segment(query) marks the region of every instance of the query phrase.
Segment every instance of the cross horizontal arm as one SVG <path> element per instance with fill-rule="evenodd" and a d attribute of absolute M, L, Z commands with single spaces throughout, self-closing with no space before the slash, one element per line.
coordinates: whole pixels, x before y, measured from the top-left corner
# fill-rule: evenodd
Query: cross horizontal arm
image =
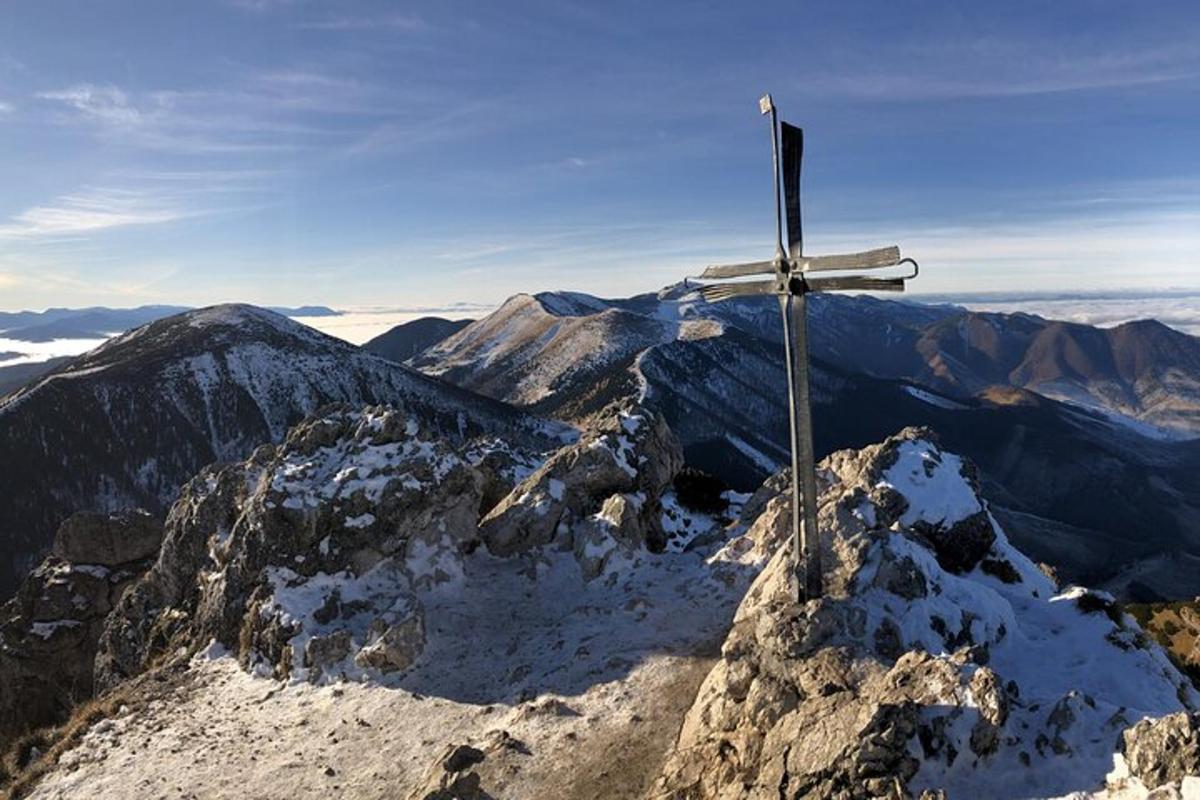
<path fill-rule="evenodd" d="M 905 278 L 873 278 L 852 276 L 850 277 L 813 278 L 804 279 L 808 289 L 813 292 L 855 290 L 870 291 L 888 291 L 903 292 L 905 287 Z"/>
<path fill-rule="evenodd" d="M 758 261 L 735 264 L 708 266 L 699 277 L 703 279 L 729 278 L 765 274 L 773 274 L 775 270 L 775 261 Z"/>
<path fill-rule="evenodd" d="M 774 280 L 724 284 L 714 284 L 702 287 L 699 292 L 707 302 L 716 302 L 741 296 L 760 295 L 776 293 L 777 285 Z"/>
<path fill-rule="evenodd" d="M 799 271 L 805 272 L 885 268 L 898 265 L 901 260 L 900 248 L 895 246 L 855 253 L 806 257 L 800 258 L 795 268 Z"/>

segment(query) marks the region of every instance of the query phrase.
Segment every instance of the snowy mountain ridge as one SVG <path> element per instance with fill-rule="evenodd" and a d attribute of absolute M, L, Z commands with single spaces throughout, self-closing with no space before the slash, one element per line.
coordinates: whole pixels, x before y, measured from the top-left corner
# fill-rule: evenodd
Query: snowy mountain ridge
<path fill-rule="evenodd" d="M 1199 594 L 1200 528 L 1200 439 L 1184 440 L 1137 416 L 1156 408 L 1186 428 L 1192 383 L 1200 388 L 1200 340 L 1149 323 L 1104 330 L 1048 321 L 1026 315 L 979 314 L 951 306 L 931 306 L 856 296 L 814 295 L 808 304 L 815 445 L 818 454 L 869 444 L 911 424 L 937 429 L 949 448 L 977 462 L 987 475 L 995 512 L 1021 547 L 1039 559 L 1057 564 L 1070 579 L 1103 587 L 1121 598 L 1174 599 Z M 411 360 L 414 366 L 465 388 L 519 405 L 541 415 L 583 424 L 616 399 L 640 400 L 666 418 L 690 463 L 743 492 L 788 462 L 787 390 L 777 304 L 757 298 L 705 304 L 691 286 L 679 284 L 653 294 L 607 300 L 573 293 L 522 294 Z M 1067 383 L 1077 387 L 1070 403 L 1062 401 Z M 1147 561 L 1166 551 L 1173 557 Z"/>
<path fill-rule="evenodd" d="M 325 404 L 402 402 L 449 437 L 459 439 L 489 430 L 535 446 L 550 446 L 569 428 L 542 423 L 500 402 L 481 397 L 376 356 L 268 310 L 239 304 L 195 310 L 153 322 L 113 339 L 0 401 L 0 462 L 24 467 L 0 472 L 0 491 L 8 500 L 0 509 L 0 539 L 14 556 L 0 567 L 0 595 L 9 595 L 20 577 L 47 551 L 56 526 L 75 510 L 111 511 L 129 506 L 161 512 L 169 505 L 180 485 L 207 463 L 242 459 L 261 443 L 282 440 L 290 427 Z"/>

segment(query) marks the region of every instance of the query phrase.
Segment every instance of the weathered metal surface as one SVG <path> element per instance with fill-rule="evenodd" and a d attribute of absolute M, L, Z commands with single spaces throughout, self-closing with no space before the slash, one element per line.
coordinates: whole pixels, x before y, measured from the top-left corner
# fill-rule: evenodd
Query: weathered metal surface
<path fill-rule="evenodd" d="M 710 279 L 742 277 L 765 274 L 774 274 L 776 267 L 774 261 L 757 261 L 726 265 L 716 265 L 707 267 L 699 277 L 701 279 Z"/>
<path fill-rule="evenodd" d="M 782 150 L 782 182 L 784 190 L 788 244 L 787 253 L 793 259 L 800 258 L 803 247 L 803 238 L 800 199 L 800 183 L 803 152 L 803 130 L 785 122 L 781 122 Z"/>
<path fill-rule="evenodd" d="M 874 278 L 854 276 L 846 277 L 806 278 L 808 291 L 822 292 L 827 291 L 886 291 L 903 292 L 905 288 L 905 280 L 901 278 Z"/>
<path fill-rule="evenodd" d="M 784 329 L 785 356 L 789 389 L 789 423 L 791 442 L 792 478 L 792 522 L 793 552 L 797 554 L 794 569 L 802 596 L 809 599 L 819 597 L 823 594 L 817 516 L 817 495 L 811 413 L 806 303 L 808 298 L 802 294 L 778 294 Z"/>
<path fill-rule="evenodd" d="M 898 265 L 902 259 L 898 246 L 882 248 L 856 253 L 808 257 L 800 259 L 799 271 L 826 271 L 887 268 Z"/>
<path fill-rule="evenodd" d="M 717 302 L 735 297 L 778 293 L 776 280 L 760 281 L 713 285 L 702 287 L 699 292 L 707 302 Z"/>

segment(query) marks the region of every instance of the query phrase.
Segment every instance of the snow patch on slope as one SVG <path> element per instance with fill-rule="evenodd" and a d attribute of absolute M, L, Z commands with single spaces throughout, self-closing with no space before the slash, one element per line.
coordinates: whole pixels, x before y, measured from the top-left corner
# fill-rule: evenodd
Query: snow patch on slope
<path fill-rule="evenodd" d="M 963 461 L 958 456 L 946 453 L 924 441 L 904 442 L 899 448 L 896 463 L 884 473 L 880 483 L 897 491 L 908 500 L 909 506 L 899 521 L 908 528 L 918 521 L 948 527 L 982 510 L 982 506 L 973 489 L 962 478 Z"/>

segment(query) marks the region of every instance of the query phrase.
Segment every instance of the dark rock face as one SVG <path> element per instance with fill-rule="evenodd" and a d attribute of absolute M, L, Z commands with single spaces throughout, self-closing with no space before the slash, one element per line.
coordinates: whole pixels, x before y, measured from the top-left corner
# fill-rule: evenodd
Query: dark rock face
<path fill-rule="evenodd" d="M 1131 774 L 1141 780 L 1147 788 L 1154 789 L 1180 781 L 1183 777 L 1200 775 L 1200 712 L 1182 712 L 1154 720 L 1143 720 L 1123 733 L 1124 757 Z"/>
<path fill-rule="evenodd" d="M 987 514 L 981 512 L 958 522 L 954 525 L 947 528 L 921 523 L 914 525 L 914 529 L 929 542 L 943 568 L 953 573 L 963 573 L 975 569 L 990 551 L 995 539 L 995 533 Z"/>
<path fill-rule="evenodd" d="M 26 731 L 62 721 L 74 705 L 93 696 L 93 669 L 95 656 L 105 617 L 135 580 L 148 569 L 158 551 L 163 525 L 144 511 L 129 510 L 108 515 L 82 514 L 69 518 L 60 529 L 52 555 L 26 577 L 16 595 L 0 608 L 0 744 Z M 88 537 L 94 538 L 96 545 L 88 544 Z"/>
<path fill-rule="evenodd" d="M 68 518 L 59 529 L 51 553 L 62 560 L 83 564 L 114 566 L 144 559 L 156 554 L 161 544 L 163 524 L 143 509 L 105 514 L 90 512 L 80 512 Z"/>
<path fill-rule="evenodd" d="M 9 596 L 22 576 L 47 553 L 57 526 L 75 510 L 106 512 L 124 507 L 142 507 L 162 514 L 182 484 L 209 463 L 245 458 L 258 444 L 281 441 L 289 428 L 327 403 L 348 402 L 357 407 L 373 403 L 399 402 L 448 435 L 510 431 L 514 439 L 531 436 L 533 424 L 507 406 L 472 394 L 383 359 L 266 310 L 248 306 L 216 306 L 159 320 L 115 339 L 0 400 L 0 498 L 0 547 L 7 555 L 0 567 L 0 598 Z"/>

